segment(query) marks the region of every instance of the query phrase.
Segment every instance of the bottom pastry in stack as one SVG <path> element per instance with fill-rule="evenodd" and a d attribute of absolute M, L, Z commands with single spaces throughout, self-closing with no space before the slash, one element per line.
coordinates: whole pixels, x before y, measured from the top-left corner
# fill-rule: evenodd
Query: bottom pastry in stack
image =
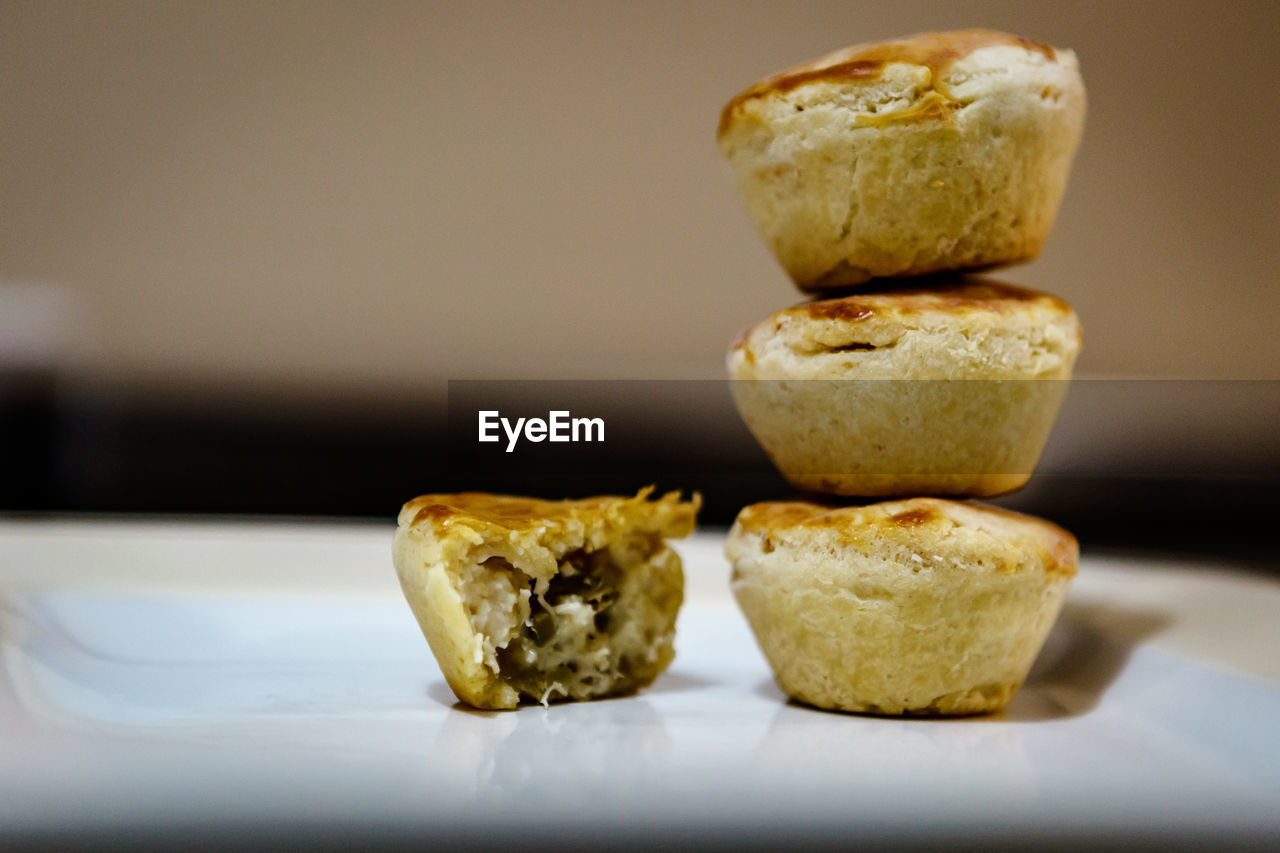
<path fill-rule="evenodd" d="M 794 699 L 826 709 L 888 715 L 957 715 L 998 711 L 1010 700 L 1025 678 L 1058 613 L 1076 568 L 1078 549 L 1074 536 L 1045 521 L 987 506 L 932 498 L 915 498 L 867 505 L 841 507 L 794 501 L 755 504 L 742 509 L 727 539 L 726 554 L 732 565 L 732 589 L 781 688 Z"/>

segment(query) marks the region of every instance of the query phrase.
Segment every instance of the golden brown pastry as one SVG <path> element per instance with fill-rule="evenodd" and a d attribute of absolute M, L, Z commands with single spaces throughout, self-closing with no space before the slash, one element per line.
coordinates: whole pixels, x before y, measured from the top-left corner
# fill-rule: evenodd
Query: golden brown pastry
<path fill-rule="evenodd" d="M 731 347 L 727 361 L 735 403 L 748 426 L 785 477 L 799 489 L 833 494 L 884 497 L 916 494 L 990 496 L 1018 488 L 1031 476 L 1054 421 L 1080 346 L 1080 324 L 1069 304 L 1049 295 L 985 279 L 958 278 L 883 289 L 789 307 L 748 329 Z"/>
<path fill-rule="evenodd" d="M 554 501 L 479 493 L 423 495 L 407 503 L 401 511 L 393 548 L 394 561 L 404 594 L 450 687 L 460 700 L 479 709 L 510 709 L 522 702 L 596 698 L 632 692 L 651 683 L 672 660 L 676 616 L 684 595 L 681 561 L 664 539 L 687 536 L 694 529 L 700 498 L 684 501 L 674 491 L 650 502 L 651 486 L 633 496 Z"/>
<path fill-rule="evenodd" d="M 731 587 L 781 688 L 793 698 L 822 708 L 887 715 L 949 715 L 996 711 L 1005 705 L 1024 680 L 1058 613 L 1077 563 L 1078 545 L 1069 533 L 1040 519 L 975 504 L 928 498 L 838 508 L 799 501 L 754 504 L 741 511 L 726 543 L 726 554 L 733 567 Z"/>
<path fill-rule="evenodd" d="M 993 30 L 923 33 L 899 40 L 853 46 L 769 77 L 735 97 L 723 110 L 717 135 L 753 222 L 797 285 L 807 291 L 860 284 L 872 278 L 987 267 L 1029 260 L 1037 255 L 1051 230 L 1083 127 L 1087 100 L 1074 53 Z"/>

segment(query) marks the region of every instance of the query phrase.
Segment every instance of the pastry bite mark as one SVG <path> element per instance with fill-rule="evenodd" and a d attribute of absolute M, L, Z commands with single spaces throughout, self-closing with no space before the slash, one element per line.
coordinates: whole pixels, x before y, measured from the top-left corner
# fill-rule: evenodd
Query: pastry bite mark
<path fill-rule="evenodd" d="M 954 62 L 982 48 L 1001 46 L 1013 46 L 1041 54 L 1047 61 L 1057 61 L 1057 52 L 1052 46 L 1006 33 L 982 29 L 971 29 L 962 31 L 922 33 L 896 40 L 855 45 L 772 75 L 737 95 L 723 108 L 716 135 L 723 135 L 746 103 L 757 98 L 786 93 L 811 83 L 873 83 L 881 79 L 887 66 L 894 64 L 912 65 L 928 69 L 930 78 L 927 89 L 920 93 L 918 102 L 906 109 L 880 114 L 858 116 L 857 123 L 876 126 L 892 123 L 944 117 L 963 103 L 952 98 L 941 78 L 944 70 Z M 797 103 L 796 109 L 802 112 L 805 107 Z"/>
<path fill-rule="evenodd" d="M 515 708 L 519 703 L 598 698 L 632 692 L 650 683 L 672 659 L 675 616 L 682 600 L 683 576 L 679 558 L 664 540 L 692 532 L 701 498 L 684 501 L 674 492 L 651 501 L 649 487 L 632 498 L 607 497 L 570 501 L 551 501 L 477 493 L 424 495 L 404 505 L 394 543 L 395 566 L 407 599 L 450 687 L 459 699 L 481 709 Z"/>

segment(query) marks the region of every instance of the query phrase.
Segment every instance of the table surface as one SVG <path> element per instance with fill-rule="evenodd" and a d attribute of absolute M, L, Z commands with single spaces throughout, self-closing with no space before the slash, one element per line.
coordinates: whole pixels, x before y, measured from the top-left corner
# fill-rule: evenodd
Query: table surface
<path fill-rule="evenodd" d="M 390 526 L 323 522 L 0 520 L 0 837 L 289 827 L 297 834 L 355 828 L 407 837 L 569 840 L 582 836 L 784 839 L 938 839 L 960 832 L 1016 840 L 1073 835 L 1168 837 L 1280 836 L 1280 581 L 1201 562 L 1086 553 L 1066 607 L 1026 685 L 1001 715 L 953 720 L 895 720 L 822 712 L 785 701 L 727 592 L 721 533 L 701 533 L 677 546 L 686 560 L 687 598 L 678 624 L 677 659 L 654 686 L 634 697 L 485 714 L 455 704 L 400 594 L 390 562 Z"/>

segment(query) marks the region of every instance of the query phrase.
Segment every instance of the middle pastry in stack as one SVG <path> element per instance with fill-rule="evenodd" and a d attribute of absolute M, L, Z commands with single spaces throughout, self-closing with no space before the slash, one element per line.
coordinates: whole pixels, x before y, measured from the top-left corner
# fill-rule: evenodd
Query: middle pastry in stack
<path fill-rule="evenodd" d="M 992 281 L 959 278 L 920 286 L 869 291 L 787 308 L 746 331 L 733 345 L 728 356 L 728 371 L 733 381 L 733 396 L 747 425 L 788 481 L 801 490 L 852 496 L 952 495 L 991 496 L 1017 489 L 1029 479 L 1055 419 L 1067 383 L 1069 377 L 1080 346 L 1080 326 L 1072 307 L 1052 296 Z"/>

